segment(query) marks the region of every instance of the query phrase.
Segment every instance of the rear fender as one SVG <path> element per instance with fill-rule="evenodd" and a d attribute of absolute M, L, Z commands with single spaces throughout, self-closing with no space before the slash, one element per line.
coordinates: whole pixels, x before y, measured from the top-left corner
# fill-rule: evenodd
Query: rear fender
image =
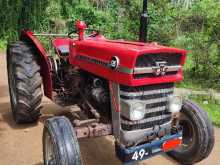
<path fill-rule="evenodd" d="M 51 99 L 52 99 L 52 85 L 51 68 L 48 59 L 47 53 L 46 52 L 42 45 L 36 37 L 34 36 L 32 31 L 22 31 L 20 36 L 20 40 L 23 41 L 30 43 L 34 46 L 37 52 L 36 56 L 37 55 L 38 56 L 37 58 L 39 66 L 40 64 L 41 70 L 41 75 L 43 79 L 44 95 Z"/>

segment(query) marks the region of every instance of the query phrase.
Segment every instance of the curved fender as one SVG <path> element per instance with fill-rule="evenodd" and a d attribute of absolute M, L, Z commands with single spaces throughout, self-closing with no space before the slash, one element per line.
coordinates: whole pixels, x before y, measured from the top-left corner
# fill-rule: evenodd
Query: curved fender
<path fill-rule="evenodd" d="M 21 33 L 20 40 L 30 42 L 33 44 L 38 52 L 38 57 L 37 57 L 39 65 L 41 66 L 41 75 L 43 79 L 44 93 L 48 98 L 52 99 L 52 84 L 51 69 L 50 65 L 48 61 L 48 57 L 46 52 L 39 40 L 34 36 L 32 31 L 22 31 Z"/>

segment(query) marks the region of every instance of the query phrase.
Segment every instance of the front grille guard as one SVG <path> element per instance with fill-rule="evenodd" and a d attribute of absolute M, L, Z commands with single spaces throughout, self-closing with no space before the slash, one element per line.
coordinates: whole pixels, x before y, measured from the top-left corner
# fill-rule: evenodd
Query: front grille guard
<path fill-rule="evenodd" d="M 121 111 L 120 113 L 121 108 L 120 101 L 121 97 L 120 86 L 119 84 L 113 82 L 109 82 L 110 93 L 111 99 L 112 120 L 113 130 L 113 134 L 117 142 L 118 142 L 125 145 L 134 145 L 134 143 L 140 142 L 144 140 L 151 140 L 149 139 L 145 139 L 146 136 L 152 138 L 152 140 L 157 137 L 159 137 L 170 133 L 171 123 L 171 115 L 167 116 L 163 119 L 161 118 L 159 122 L 152 122 L 150 126 L 146 126 L 144 122 L 140 124 L 140 123 L 135 124 L 137 125 L 131 124 L 132 129 L 130 128 L 125 128 L 129 126 L 129 122 L 125 123 L 125 122 L 121 117 Z"/>

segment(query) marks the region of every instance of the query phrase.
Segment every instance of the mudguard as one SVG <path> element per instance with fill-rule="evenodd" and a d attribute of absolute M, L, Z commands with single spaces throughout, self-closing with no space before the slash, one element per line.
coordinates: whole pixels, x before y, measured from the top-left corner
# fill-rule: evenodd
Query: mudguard
<path fill-rule="evenodd" d="M 20 40 L 23 41 L 27 42 L 32 43 L 32 44 L 36 49 L 38 57 L 37 58 L 39 66 L 40 64 L 41 70 L 41 75 L 43 79 L 44 93 L 48 98 L 52 99 L 52 81 L 51 72 L 51 68 L 49 63 L 47 54 L 41 43 L 39 41 L 34 35 L 32 31 L 22 31 L 20 36 Z"/>

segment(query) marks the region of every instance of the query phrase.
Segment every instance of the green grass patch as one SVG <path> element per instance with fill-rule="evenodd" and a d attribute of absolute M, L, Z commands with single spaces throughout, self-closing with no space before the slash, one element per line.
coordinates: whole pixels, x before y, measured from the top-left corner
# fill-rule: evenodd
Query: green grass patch
<path fill-rule="evenodd" d="M 185 88 L 195 90 L 202 90 L 202 91 L 204 90 L 213 89 L 217 91 L 220 91 L 220 79 L 211 79 L 199 77 L 193 77 L 190 72 L 190 71 L 184 73 L 184 80 L 181 82 L 176 84 L 177 87 L 180 88 Z"/>
<path fill-rule="evenodd" d="M 4 52 L 6 50 L 7 42 L 6 40 L 0 40 L 0 52 Z"/>
<path fill-rule="evenodd" d="M 179 88 L 183 88 L 195 90 L 203 90 L 207 88 L 207 85 L 206 88 L 202 87 L 204 86 L 199 83 L 194 81 L 195 80 L 189 79 L 185 79 L 181 82 L 176 84 L 176 87 Z"/>
<path fill-rule="evenodd" d="M 215 100 L 213 100 L 209 98 L 206 96 L 189 96 L 189 100 L 190 99 L 194 101 L 204 109 L 208 114 L 213 123 L 214 124 L 219 127 L 220 127 L 220 105 L 219 101 Z"/>

